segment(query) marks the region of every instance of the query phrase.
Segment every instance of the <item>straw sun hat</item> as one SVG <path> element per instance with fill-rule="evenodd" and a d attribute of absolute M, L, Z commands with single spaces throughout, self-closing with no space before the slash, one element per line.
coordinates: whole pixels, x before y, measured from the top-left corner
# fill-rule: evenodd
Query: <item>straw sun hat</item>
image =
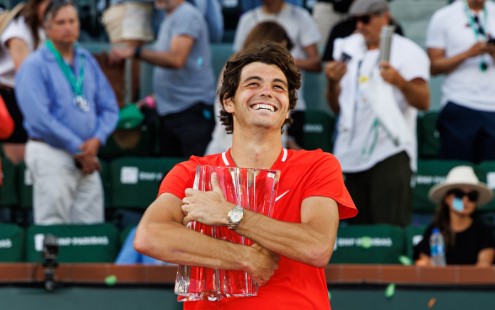
<path fill-rule="evenodd" d="M 472 167 L 468 166 L 457 166 L 450 170 L 444 182 L 436 185 L 429 190 L 429 199 L 436 204 L 440 204 L 445 195 L 451 190 L 457 188 L 466 187 L 479 193 L 478 205 L 484 205 L 493 199 L 493 191 L 485 184 L 479 181 Z"/>

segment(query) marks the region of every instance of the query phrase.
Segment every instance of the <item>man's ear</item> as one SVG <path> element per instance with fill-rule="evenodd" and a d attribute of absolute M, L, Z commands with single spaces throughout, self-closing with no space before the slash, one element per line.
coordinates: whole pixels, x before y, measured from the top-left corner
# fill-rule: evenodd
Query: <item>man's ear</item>
<path fill-rule="evenodd" d="M 232 100 L 232 98 L 226 98 L 228 99 L 223 99 L 223 104 L 225 111 L 229 113 L 233 113 L 234 111 L 234 104 Z"/>

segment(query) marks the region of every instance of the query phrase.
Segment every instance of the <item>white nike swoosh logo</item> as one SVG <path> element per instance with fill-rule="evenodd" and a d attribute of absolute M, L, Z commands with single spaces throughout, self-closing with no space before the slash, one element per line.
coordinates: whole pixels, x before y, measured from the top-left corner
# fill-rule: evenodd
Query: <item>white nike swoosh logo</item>
<path fill-rule="evenodd" d="M 275 202 L 277 202 L 279 200 L 289 192 L 289 190 L 286 191 L 280 195 L 275 198 Z"/>

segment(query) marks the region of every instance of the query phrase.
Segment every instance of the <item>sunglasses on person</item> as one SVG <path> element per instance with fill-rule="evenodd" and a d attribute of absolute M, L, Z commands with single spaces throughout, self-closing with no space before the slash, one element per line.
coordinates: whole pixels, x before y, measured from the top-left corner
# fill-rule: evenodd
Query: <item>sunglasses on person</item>
<path fill-rule="evenodd" d="M 454 194 L 455 197 L 459 199 L 463 199 L 464 196 L 467 196 L 468 200 L 472 202 L 477 202 L 479 197 L 479 192 L 474 190 L 469 192 L 465 192 L 459 189 L 454 189 L 450 191 L 449 190 L 448 194 Z"/>
<path fill-rule="evenodd" d="M 372 15 L 370 14 L 366 15 L 356 16 L 353 17 L 355 23 L 357 24 L 359 22 L 363 23 L 365 25 L 369 24 L 369 23 L 371 20 Z"/>

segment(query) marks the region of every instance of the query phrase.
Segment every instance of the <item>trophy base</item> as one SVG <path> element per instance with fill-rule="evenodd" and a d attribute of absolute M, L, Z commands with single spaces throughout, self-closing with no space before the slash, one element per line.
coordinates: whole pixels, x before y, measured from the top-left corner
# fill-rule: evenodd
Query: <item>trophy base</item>
<path fill-rule="evenodd" d="M 178 302 L 199 301 L 218 301 L 224 297 L 216 291 L 203 291 L 205 292 L 189 293 L 175 293 L 178 294 L 177 300 Z"/>

